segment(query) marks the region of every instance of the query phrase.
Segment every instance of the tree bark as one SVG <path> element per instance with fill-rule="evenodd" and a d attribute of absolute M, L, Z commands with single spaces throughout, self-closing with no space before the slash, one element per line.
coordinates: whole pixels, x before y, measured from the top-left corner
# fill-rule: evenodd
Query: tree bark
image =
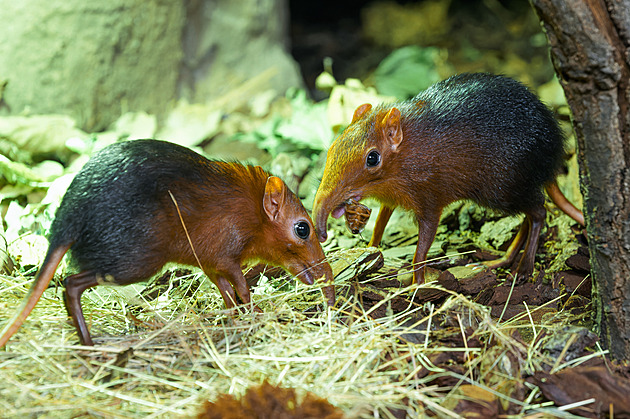
<path fill-rule="evenodd" d="M 573 114 L 573 123 L 578 142 L 581 181 L 594 287 L 593 299 L 598 331 L 603 343 L 615 359 L 628 359 L 630 355 L 630 294 L 630 241 L 630 0 L 531 0 L 534 8 L 543 24 L 551 49 L 551 57 Z"/>

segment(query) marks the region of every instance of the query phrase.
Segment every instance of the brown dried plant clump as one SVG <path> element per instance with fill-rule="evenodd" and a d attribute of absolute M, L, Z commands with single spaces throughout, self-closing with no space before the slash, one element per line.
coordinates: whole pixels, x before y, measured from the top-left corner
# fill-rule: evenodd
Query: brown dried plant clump
<path fill-rule="evenodd" d="M 238 400 L 231 394 L 221 394 L 215 402 L 206 401 L 202 408 L 202 412 L 198 414 L 198 419 L 312 419 L 340 419 L 344 417 L 342 412 L 326 400 L 308 392 L 298 404 L 295 389 L 291 388 L 282 388 L 271 384 L 265 380 L 260 386 L 250 387 L 244 395 Z"/>

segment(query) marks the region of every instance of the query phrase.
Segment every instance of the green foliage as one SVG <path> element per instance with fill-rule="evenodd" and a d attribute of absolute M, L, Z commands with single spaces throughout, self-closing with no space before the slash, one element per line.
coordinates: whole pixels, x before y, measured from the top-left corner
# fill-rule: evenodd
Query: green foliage
<path fill-rule="evenodd" d="M 0 177 L 4 178 L 8 184 L 13 184 L 32 185 L 37 184 L 43 181 L 42 177 L 33 172 L 27 165 L 9 160 L 7 157 L 0 155 Z"/>
<path fill-rule="evenodd" d="M 308 98 L 305 91 L 296 89 L 288 91 L 287 96 L 291 103 L 292 113 L 289 119 L 277 114 L 271 120 L 265 123 L 253 132 L 237 135 L 238 139 L 255 142 L 262 148 L 266 150 L 274 157 L 281 153 L 300 151 L 307 155 L 318 153 L 327 149 L 332 139 L 333 134 L 326 114 L 327 102 L 315 103 Z"/>
<path fill-rule="evenodd" d="M 441 79 L 438 69 L 438 65 L 442 60 L 442 50 L 434 47 L 422 48 L 418 46 L 407 46 L 394 51 L 379 64 L 374 74 L 375 85 L 380 94 L 406 99 L 414 96 L 418 93 Z"/>

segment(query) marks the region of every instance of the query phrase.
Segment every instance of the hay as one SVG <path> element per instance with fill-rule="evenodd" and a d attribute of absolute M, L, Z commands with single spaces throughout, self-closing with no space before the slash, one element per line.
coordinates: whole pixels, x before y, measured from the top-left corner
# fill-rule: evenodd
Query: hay
<path fill-rule="evenodd" d="M 436 286 L 427 285 L 389 290 L 377 305 L 365 309 L 358 297 L 347 292 L 354 280 L 337 281 L 339 301 L 335 309 L 325 308 L 319 288 L 306 286 L 285 277 L 262 284 L 266 293 L 254 292 L 253 300 L 264 313 L 224 311 L 218 291 L 195 273 L 152 300 L 141 298 L 128 287 L 118 288 L 100 287 L 84 297 L 85 313 L 95 339 L 95 348 L 78 346 L 73 327 L 68 323 L 59 289 L 49 288 L 25 324 L 0 353 L 0 410 L 6 416 L 75 417 L 84 415 L 113 418 L 195 416 L 205 400 L 216 400 L 220 394 L 242 395 L 249 388 L 268 380 L 271 384 L 295 389 L 301 397 L 309 391 L 342 409 L 348 417 L 382 417 L 423 416 L 429 410 L 441 417 L 460 417 L 457 406 L 463 400 L 484 398 L 530 415 L 570 416 L 556 407 L 537 404 L 538 388 L 526 385 L 520 376 L 547 368 L 567 366 L 562 359 L 549 359 L 535 338 L 529 344 L 515 337 L 515 330 L 529 328 L 536 334 L 570 320 L 570 316 L 557 315 L 546 323 L 534 323 L 531 315 L 501 323 L 491 317 L 488 309 L 454 293 L 441 306 L 409 304 L 405 311 L 392 310 L 393 299 L 410 296 Z M 29 288 L 29 279 L 1 276 L 0 281 L 0 305 L 6 319 Z M 442 356 L 452 356 L 462 361 L 458 368 L 446 368 L 436 362 Z M 337 252 L 334 259 L 347 261 L 356 258 L 356 253 Z M 383 308 L 387 314 L 377 318 L 372 313 Z M 416 336 L 419 343 L 408 343 L 407 336 Z M 198 288 L 187 290 L 196 280 Z M 523 397 L 515 399 L 516 388 Z"/>

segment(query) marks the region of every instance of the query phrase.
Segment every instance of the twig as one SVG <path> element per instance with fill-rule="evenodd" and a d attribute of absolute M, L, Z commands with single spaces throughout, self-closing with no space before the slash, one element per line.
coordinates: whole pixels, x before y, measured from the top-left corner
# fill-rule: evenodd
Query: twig
<path fill-rule="evenodd" d="M 168 190 L 168 192 L 175 206 L 180 220 L 188 241 L 194 256 L 201 270 L 205 272 L 203 267 L 199 259 L 195 250 L 187 229 L 181 214 L 180 209 L 176 200 L 170 190 Z"/>

